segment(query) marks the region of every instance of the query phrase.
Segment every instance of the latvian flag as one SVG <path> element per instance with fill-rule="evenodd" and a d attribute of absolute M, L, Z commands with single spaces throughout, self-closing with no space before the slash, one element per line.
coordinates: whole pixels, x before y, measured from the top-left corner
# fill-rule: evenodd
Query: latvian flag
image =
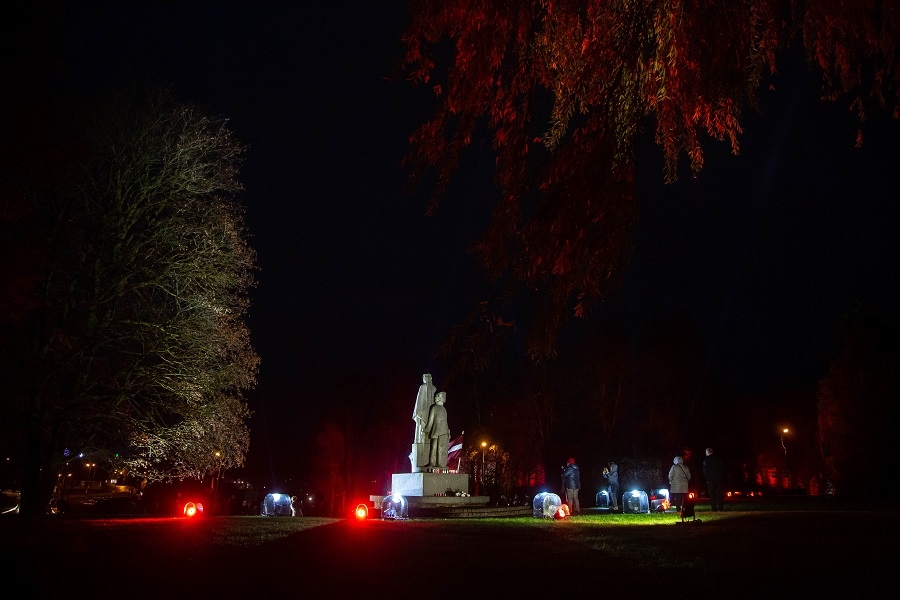
<path fill-rule="evenodd" d="M 463 453 L 463 440 L 464 430 L 459 437 L 455 438 L 449 442 L 447 468 L 455 470 L 459 470 Z"/>

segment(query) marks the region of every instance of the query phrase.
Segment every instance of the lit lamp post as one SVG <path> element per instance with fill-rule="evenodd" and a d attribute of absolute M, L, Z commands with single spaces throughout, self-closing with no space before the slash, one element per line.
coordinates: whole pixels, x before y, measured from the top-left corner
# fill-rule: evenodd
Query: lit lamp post
<path fill-rule="evenodd" d="M 784 450 L 785 458 L 786 460 L 787 452 L 786 446 L 784 440 L 784 435 L 789 433 L 790 432 L 788 428 L 783 428 L 781 431 L 780 437 L 782 446 Z"/>
<path fill-rule="evenodd" d="M 785 442 L 785 436 L 793 432 L 787 427 L 782 427 L 779 432 L 780 439 L 784 453 L 784 470 L 781 476 L 780 486 L 786 489 L 791 487 L 792 473 L 787 458 L 787 448 Z"/>
<path fill-rule="evenodd" d="M 83 458 L 84 454 L 80 452 L 79 454 L 64 461 L 61 471 L 63 472 L 59 474 L 58 492 L 59 496 L 58 500 L 63 500 L 65 497 L 65 493 L 70 486 L 69 482 L 72 475 L 71 471 L 67 472 L 69 468 L 70 463 L 74 460 Z M 68 449 L 64 455 L 68 457 Z"/>
<path fill-rule="evenodd" d="M 218 464 L 216 475 L 212 479 L 211 484 L 211 488 L 214 490 L 218 489 L 219 485 L 219 481 L 221 476 L 221 452 L 217 451 L 216 450 L 215 454 Z"/>
<path fill-rule="evenodd" d="M 90 493 L 90 485 L 92 478 L 93 471 L 96 466 L 96 463 L 86 463 L 85 467 L 86 466 L 88 470 L 87 478 L 85 484 L 85 493 L 88 494 Z"/>
<path fill-rule="evenodd" d="M 60 493 L 60 502 L 65 501 L 66 495 L 67 490 L 71 487 L 71 481 L 72 473 L 70 472 L 65 475 L 62 484 L 62 489 Z M 62 510 L 62 507 L 59 508 Z"/>
<path fill-rule="evenodd" d="M 483 494 L 484 483 L 485 461 L 485 450 L 487 446 L 487 442 L 483 441 L 481 443 L 482 465 L 481 473 L 480 478 L 480 491 L 479 495 Z"/>

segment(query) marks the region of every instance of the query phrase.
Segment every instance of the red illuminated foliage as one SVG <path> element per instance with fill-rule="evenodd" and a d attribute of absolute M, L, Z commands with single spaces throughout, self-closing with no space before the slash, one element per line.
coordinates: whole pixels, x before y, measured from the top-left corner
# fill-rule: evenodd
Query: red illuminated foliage
<path fill-rule="evenodd" d="M 756 94 L 765 77 L 775 72 L 781 50 L 798 41 L 806 50 L 810 65 L 823 73 L 823 98 L 846 101 L 864 122 L 868 106 L 898 115 L 897 35 L 900 30 L 898 2 L 876 1 L 727 0 L 554 0 L 446 0 L 413 2 L 405 62 L 410 80 L 430 86 L 439 105 L 433 117 L 412 134 L 409 158 L 414 185 L 429 173 L 436 173 L 436 192 L 428 210 L 433 211 L 449 186 L 465 149 L 480 140 L 496 154 L 496 203 L 491 224 L 474 250 L 492 277 L 529 291 L 540 290 L 528 350 L 535 359 L 552 353 L 557 332 L 567 316 L 583 317 L 614 288 L 628 257 L 635 218 L 634 175 L 635 147 L 644 126 L 652 127 L 663 154 L 666 181 L 675 181 L 682 156 L 694 175 L 704 168 L 703 140 L 724 141 L 735 155 L 740 151 L 741 111 L 756 106 Z M 491 311 L 507 311 L 510 294 L 503 294 Z"/>

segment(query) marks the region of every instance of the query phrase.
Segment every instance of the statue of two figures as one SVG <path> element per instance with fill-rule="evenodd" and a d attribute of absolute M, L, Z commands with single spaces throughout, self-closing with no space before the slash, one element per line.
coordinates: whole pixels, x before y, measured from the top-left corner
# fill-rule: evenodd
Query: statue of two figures
<path fill-rule="evenodd" d="M 410 457 L 413 472 L 434 469 L 445 469 L 447 466 L 450 432 L 447 419 L 447 412 L 444 406 L 446 399 L 446 392 L 437 392 L 432 380 L 432 375 L 427 373 L 422 375 L 422 383 L 419 388 L 414 411 L 412 417 L 416 424 L 414 441 Z"/>

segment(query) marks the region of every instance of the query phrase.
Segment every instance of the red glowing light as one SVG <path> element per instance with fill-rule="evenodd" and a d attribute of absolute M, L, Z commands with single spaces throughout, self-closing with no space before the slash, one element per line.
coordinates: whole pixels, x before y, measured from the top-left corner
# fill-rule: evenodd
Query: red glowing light
<path fill-rule="evenodd" d="M 203 510 L 203 506 L 201 503 L 187 502 L 184 507 L 183 511 L 185 516 L 191 518 L 202 514 Z"/>
<path fill-rule="evenodd" d="M 355 510 L 355 516 L 358 521 L 366 520 L 368 516 L 368 507 L 364 504 L 358 504 Z"/>

